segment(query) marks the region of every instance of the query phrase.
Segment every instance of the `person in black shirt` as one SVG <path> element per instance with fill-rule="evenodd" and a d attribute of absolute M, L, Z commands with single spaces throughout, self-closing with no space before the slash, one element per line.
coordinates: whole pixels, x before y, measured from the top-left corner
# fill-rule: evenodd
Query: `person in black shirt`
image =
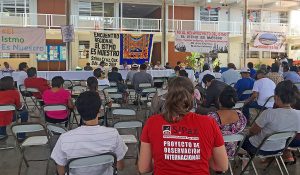
<path fill-rule="evenodd" d="M 116 67 L 112 67 L 112 72 L 109 72 L 108 75 L 108 79 L 110 82 L 123 83 L 123 79 L 121 74 L 118 72 L 118 68 Z"/>
<path fill-rule="evenodd" d="M 86 66 L 84 68 L 85 71 L 90 71 L 94 69 L 90 66 L 90 63 L 86 63 Z"/>
<path fill-rule="evenodd" d="M 221 93 L 227 85 L 226 83 L 216 80 L 214 76 L 209 74 L 208 74 L 203 77 L 202 81 L 205 85 L 207 89 L 206 90 L 206 94 L 205 99 L 201 105 L 200 104 L 196 110 L 196 113 L 203 114 L 207 114 L 210 112 L 216 111 L 219 107 L 219 102 L 218 100 Z"/>

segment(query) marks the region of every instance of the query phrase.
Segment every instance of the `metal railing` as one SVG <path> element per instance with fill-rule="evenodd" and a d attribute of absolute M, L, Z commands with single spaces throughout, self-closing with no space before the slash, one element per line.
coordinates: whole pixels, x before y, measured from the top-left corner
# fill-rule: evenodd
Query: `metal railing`
<path fill-rule="evenodd" d="M 112 30 L 135 31 L 161 32 L 162 23 L 162 19 L 138 18 L 131 18 L 109 17 L 81 16 L 75 15 L 71 15 L 71 23 L 74 25 L 75 29 L 88 30 L 96 30 L 103 29 Z M 16 14 L 4 13 L 0 13 L 0 25 L 3 26 L 36 27 L 42 27 L 50 29 L 54 29 L 66 24 L 66 16 L 57 14 L 42 14 L 24 13 Z M 215 22 L 211 21 L 189 20 L 173 20 L 167 20 L 168 31 L 172 32 L 176 30 L 187 30 L 224 32 L 228 32 L 233 35 L 241 35 L 243 30 L 243 26 L 242 22 L 218 21 Z M 289 35 L 300 35 L 300 28 L 292 28 L 287 25 L 289 24 L 279 23 L 258 23 L 252 22 L 248 24 L 248 33 L 254 30 L 273 30 L 280 31 L 284 32 Z"/>

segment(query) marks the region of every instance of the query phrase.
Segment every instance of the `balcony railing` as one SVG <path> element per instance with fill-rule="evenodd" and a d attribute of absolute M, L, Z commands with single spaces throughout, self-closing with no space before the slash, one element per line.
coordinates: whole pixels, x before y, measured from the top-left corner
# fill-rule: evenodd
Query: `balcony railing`
<path fill-rule="evenodd" d="M 111 30 L 134 31 L 161 32 L 162 23 L 162 19 L 136 18 L 105 17 L 82 16 L 72 15 L 71 18 L 71 23 L 74 25 L 75 29 L 84 30 L 97 30 L 102 29 Z M 42 27 L 50 29 L 55 29 L 61 26 L 66 24 L 66 15 L 50 14 L 38 14 L 26 13 L 18 14 L 0 13 L 0 25 L 3 26 L 35 27 Z M 231 35 L 241 35 L 243 30 L 243 26 L 242 22 L 238 22 L 220 21 L 213 22 L 192 20 L 167 20 L 168 31 L 171 32 L 178 30 L 187 30 L 225 32 L 230 32 Z M 300 27 L 295 27 L 293 28 L 288 26 L 288 24 L 278 23 L 256 23 L 252 22 L 247 24 L 247 32 L 249 33 L 254 30 L 273 30 L 280 31 L 284 32 L 289 35 L 300 35 Z"/>

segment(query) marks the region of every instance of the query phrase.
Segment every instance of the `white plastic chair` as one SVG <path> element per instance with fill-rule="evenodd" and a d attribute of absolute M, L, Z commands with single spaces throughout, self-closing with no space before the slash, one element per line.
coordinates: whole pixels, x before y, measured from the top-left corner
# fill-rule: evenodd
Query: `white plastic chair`
<path fill-rule="evenodd" d="M 76 85 L 72 87 L 72 95 L 78 95 L 83 92 L 87 90 L 88 89 L 84 86 L 78 85 Z"/>
<path fill-rule="evenodd" d="M 16 106 L 11 104 L 6 104 L 8 105 L 0 105 L 0 112 L 13 112 L 12 116 L 13 115 L 17 115 L 17 113 Z M 1 145 L 0 150 L 5 150 L 12 149 L 15 147 L 13 146 L 5 145 L 5 147 L 2 147 Z M 0 135 L 1 138 L 0 139 L 5 138 Z M 16 118 L 16 122 L 18 121 Z"/>
<path fill-rule="evenodd" d="M 36 88 L 29 88 L 23 87 L 28 95 L 27 97 L 31 97 L 30 98 L 34 104 L 34 106 L 33 104 L 34 108 L 38 109 L 38 110 L 40 114 L 42 113 L 41 108 L 40 102 L 44 102 L 42 101 L 44 100 L 35 98 L 33 94 L 38 94 L 42 95 L 40 91 Z M 26 103 L 25 101 L 26 99 L 23 101 Z M 28 108 L 28 103 L 27 106 Z"/>
<path fill-rule="evenodd" d="M 147 88 L 152 87 L 152 84 L 150 83 L 141 83 L 137 86 L 140 88 Z"/>
<path fill-rule="evenodd" d="M 239 110 L 243 108 L 245 104 L 245 102 L 243 101 L 238 101 L 233 108 L 234 109 L 238 109 Z"/>
<path fill-rule="evenodd" d="M 50 138 L 48 134 L 47 130 L 45 126 L 39 123 L 21 123 L 19 124 L 14 124 L 11 126 L 11 130 L 15 139 L 18 148 L 21 154 L 21 160 L 19 164 L 18 175 L 20 175 L 23 161 L 25 162 L 26 167 L 30 167 L 29 166 L 28 162 L 33 161 L 47 161 L 46 174 L 48 174 L 49 163 L 50 157 L 50 152 L 46 159 L 40 160 L 42 159 L 36 160 L 28 160 L 25 156 L 24 152 L 26 147 L 31 147 L 36 146 L 34 147 L 41 146 L 50 146 L 49 142 Z M 33 136 L 28 137 L 21 143 L 18 141 L 17 136 L 18 133 L 37 133 Z M 42 132 L 43 134 L 40 133 Z"/>
<path fill-rule="evenodd" d="M 284 132 L 280 132 L 274 133 L 264 138 L 257 148 L 257 150 L 255 154 L 251 155 L 249 160 L 248 162 L 242 170 L 241 175 L 243 175 L 247 169 L 251 162 L 251 165 L 252 163 L 256 175 L 258 175 L 258 174 L 253 162 L 254 158 L 257 157 L 261 159 L 269 158 L 273 158 L 266 167 L 265 170 L 270 166 L 274 159 L 275 159 L 279 169 L 282 175 L 284 175 L 282 168 L 280 164 L 279 159 L 287 175 L 289 175 L 289 173 L 282 157 L 284 150 L 285 150 L 289 147 L 288 146 L 292 141 L 295 137 L 297 133 L 297 131 L 286 131 Z M 270 142 L 270 141 L 274 142 L 275 141 L 279 143 L 285 143 L 285 147 L 280 150 L 274 150 L 276 151 L 280 151 L 277 153 L 264 156 L 265 155 L 260 155 L 259 152 L 263 146 L 264 145 L 268 142 Z"/>
<path fill-rule="evenodd" d="M 117 83 L 115 82 L 110 82 L 110 87 L 116 87 L 117 85 Z"/>
<path fill-rule="evenodd" d="M 229 161 L 229 168 L 231 175 L 233 175 L 233 171 L 231 163 L 231 161 L 234 161 L 235 157 L 237 154 L 242 145 L 245 138 L 246 137 L 242 134 L 234 134 L 232 135 L 225 135 L 223 136 L 225 144 L 226 143 L 235 143 L 239 142 L 238 146 L 236 147 L 234 157 L 228 157 Z"/>
<path fill-rule="evenodd" d="M 117 130 L 124 129 L 131 129 L 135 130 L 135 134 L 120 135 L 125 143 L 128 144 L 134 144 L 135 146 L 136 151 L 137 149 L 136 155 L 138 156 L 126 156 L 126 158 L 138 158 L 139 148 L 140 142 L 139 135 L 139 128 L 140 130 L 143 126 L 143 123 L 141 121 L 137 120 L 131 120 L 129 121 L 121 121 L 114 124 L 114 128 L 119 129 Z"/>
<path fill-rule="evenodd" d="M 69 89 L 72 90 L 73 86 L 73 85 L 72 81 L 68 80 L 65 80 L 63 86 L 65 89 Z"/>
<path fill-rule="evenodd" d="M 109 152 L 107 153 L 105 153 L 93 156 L 83 157 L 78 158 L 70 159 L 67 165 L 66 166 L 67 175 L 71 175 L 69 174 L 75 175 L 79 175 L 81 174 L 76 174 L 74 170 L 78 169 L 96 167 L 100 167 L 105 165 L 109 165 L 112 166 L 113 170 L 112 171 L 112 175 L 117 175 L 117 158 L 115 154 L 116 153 Z M 102 173 L 100 172 L 99 172 L 100 174 Z"/>
<path fill-rule="evenodd" d="M 119 90 L 115 87 L 110 87 L 103 89 L 108 93 L 117 93 L 118 91 Z"/>
<path fill-rule="evenodd" d="M 98 90 L 104 90 L 104 89 L 109 87 L 109 85 L 99 85 L 98 88 Z"/>
<path fill-rule="evenodd" d="M 118 118 L 120 119 L 126 117 L 124 118 L 130 117 L 130 118 L 134 117 L 135 120 L 136 118 L 136 112 L 132 109 L 125 109 L 121 108 L 123 109 L 113 109 L 112 112 L 112 120 L 113 124 L 115 122 L 115 118 L 119 117 Z"/>

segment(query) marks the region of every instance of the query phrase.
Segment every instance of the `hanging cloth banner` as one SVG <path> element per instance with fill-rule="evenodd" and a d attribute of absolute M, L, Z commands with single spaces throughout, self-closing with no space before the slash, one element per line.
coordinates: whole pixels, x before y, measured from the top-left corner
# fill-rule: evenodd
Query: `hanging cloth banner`
<path fill-rule="evenodd" d="M 229 37 L 229 33 L 227 32 L 214 32 L 192 31 L 188 31 L 182 30 L 184 31 L 175 31 L 175 51 L 178 52 L 186 52 L 207 53 L 228 53 Z"/>
<path fill-rule="evenodd" d="M 101 60 L 105 62 L 108 67 L 111 63 L 115 63 L 117 67 L 125 61 L 129 64 L 135 63 L 140 64 L 150 60 L 152 52 L 153 38 L 153 34 L 129 34 L 111 33 L 107 33 L 91 32 L 90 39 L 90 46 L 89 59 L 92 67 L 96 67 L 100 64 Z"/>
<path fill-rule="evenodd" d="M 46 34 L 45 29 L 41 28 L 21 27 L 0 27 L 0 52 L 5 53 L 45 53 L 46 51 Z"/>
<path fill-rule="evenodd" d="M 105 65 L 108 66 L 112 63 L 115 63 L 117 67 L 118 65 L 119 67 L 120 57 L 120 38 L 121 34 L 117 33 L 106 33 L 92 32 L 90 36 L 90 48 L 89 57 L 91 65 L 91 66 L 96 67 L 100 64 L 101 61 L 103 61 L 107 64 Z"/>
<path fill-rule="evenodd" d="M 261 51 L 280 52 L 286 52 L 286 36 L 283 32 L 279 32 L 261 31 L 255 31 L 252 33 L 252 37 L 251 40 L 249 44 L 249 51 Z"/>
<path fill-rule="evenodd" d="M 142 64 L 146 61 L 150 61 L 152 51 L 153 39 L 153 34 L 122 34 L 121 37 L 121 55 L 120 64 L 122 64 L 124 60 L 125 61 L 129 64 L 133 64 L 133 62 L 137 63 L 138 64 Z"/>

